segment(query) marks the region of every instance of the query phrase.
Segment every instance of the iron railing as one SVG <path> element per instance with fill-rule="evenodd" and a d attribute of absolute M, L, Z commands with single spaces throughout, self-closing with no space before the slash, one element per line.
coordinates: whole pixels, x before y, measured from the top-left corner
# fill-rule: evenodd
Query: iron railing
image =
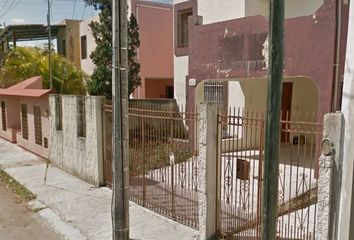
<path fill-rule="evenodd" d="M 218 224 L 218 233 L 220 238 L 235 239 L 260 239 L 261 216 L 262 210 L 262 196 L 264 149 L 264 113 L 232 109 L 227 114 L 219 114 L 219 137 L 220 141 L 219 156 L 219 176 L 218 180 L 219 192 L 217 199 L 219 203 Z M 318 165 L 319 153 L 319 144 L 322 138 L 322 124 L 317 122 L 317 115 L 311 114 L 288 113 L 281 116 L 285 119 L 281 120 L 281 133 L 278 204 L 278 209 L 277 234 L 279 239 L 315 239 Z"/>
<path fill-rule="evenodd" d="M 198 206 L 197 183 L 197 157 L 198 153 L 197 132 L 198 113 L 194 112 L 188 112 L 176 110 L 163 110 L 149 109 L 146 105 L 143 109 L 134 107 L 129 108 L 129 148 L 130 164 L 129 168 L 130 172 L 130 200 L 165 216 L 194 228 L 198 228 Z M 111 161 L 112 137 L 111 133 L 112 129 L 111 106 L 106 106 L 105 111 L 106 115 L 105 119 L 105 169 L 106 181 L 111 184 L 112 175 Z"/>

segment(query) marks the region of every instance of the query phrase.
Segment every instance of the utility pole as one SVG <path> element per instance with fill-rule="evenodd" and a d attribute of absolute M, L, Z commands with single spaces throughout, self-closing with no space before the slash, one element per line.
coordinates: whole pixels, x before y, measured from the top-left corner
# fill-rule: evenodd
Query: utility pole
<path fill-rule="evenodd" d="M 53 89 L 52 76 L 52 69 L 51 52 L 51 24 L 50 17 L 51 11 L 50 0 L 47 0 L 48 6 L 47 20 L 48 30 L 48 53 L 49 71 L 49 75 L 50 89 Z"/>
<path fill-rule="evenodd" d="M 269 59 L 268 82 L 267 113 L 265 148 L 264 184 L 263 203 L 262 240 L 272 240 L 276 239 L 276 224 L 278 209 L 278 187 L 279 165 L 280 124 L 281 112 L 282 81 L 283 75 L 284 44 L 283 40 L 284 26 L 284 0 L 270 0 L 270 7 L 269 34 Z"/>
<path fill-rule="evenodd" d="M 129 187 L 129 157 L 128 144 L 129 138 L 128 115 L 128 50 L 127 27 L 127 0 L 114 0 L 113 3 L 112 29 L 113 33 L 113 48 L 112 83 L 113 117 L 113 134 L 112 141 L 113 151 L 112 158 L 113 180 L 112 213 L 112 218 L 113 240 L 129 240 L 129 197 L 128 193 Z"/>
<path fill-rule="evenodd" d="M 341 165 L 342 173 L 341 171 L 342 177 L 339 181 L 341 182 L 341 189 L 334 189 L 340 193 L 340 209 L 338 218 L 338 235 L 333 238 L 342 239 L 354 240 L 354 163 L 354 121 L 354 76 L 354 5 L 352 1 L 349 6 L 350 9 L 348 23 L 348 32 L 345 67 L 343 92 L 342 97 L 342 111 L 344 119 L 344 145 L 342 150 L 343 154 Z"/>

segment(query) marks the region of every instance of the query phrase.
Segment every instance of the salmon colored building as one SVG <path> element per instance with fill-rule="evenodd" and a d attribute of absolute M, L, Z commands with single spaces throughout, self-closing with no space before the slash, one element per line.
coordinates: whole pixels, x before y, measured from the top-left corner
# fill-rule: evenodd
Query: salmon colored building
<path fill-rule="evenodd" d="M 173 8 L 172 4 L 167 4 L 145 1 L 132 0 L 131 5 L 131 10 L 137 20 L 139 28 L 140 46 L 138 52 L 138 58 L 141 65 L 141 69 L 140 73 L 141 79 L 141 86 L 137 88 L 134 94 L 134 98 L 174 98 L 174 88 L 173 77 L 174 73 L 173 68 Z"/>
<path fill-rule="evenodd" d="M 45 158 L 48 158 L 49 132 L 49 123 L 48 119 L 49 111 L 49 106 L 48 97 L 52 90 L 44 89 L 42 87 L 42 81 L 41 77 L 33 77 L 8 88 L 4 89 L 0 89 L 0 115 L 1 119 L 0 124 L 0 137 L 17 144 L 22 147 Z"/>
<path fill-rule="evenodd" d="M 173 78 L 174 74 L 173 67 L 173 8 L 172 4 L 168 4 L 138 0 L 132 0 L 130 9 L 132 14 L 136 17 L 138 23 L 140 46 L 138 50 L 138 59 L 141 67 L 140 69 L 141 85 L 134 91 L 133 98 L 143 99 L 144 98 L 174 98 L 174 83 Z M 92 52 L 97 47 L 89 25 L 93 21 L 99 21 L 98 16 L 80 22 L 80 32 L 81 68 L 86 74 L 91 75 L 95 67 L 90 56 Z"/>

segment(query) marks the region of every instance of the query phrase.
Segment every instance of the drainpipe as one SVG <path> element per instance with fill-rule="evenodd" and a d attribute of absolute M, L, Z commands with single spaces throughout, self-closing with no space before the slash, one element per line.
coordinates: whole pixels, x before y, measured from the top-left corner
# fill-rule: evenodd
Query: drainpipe
<path fill-rule="evenodd" d="M 342 0 L 336 0 L 336 18 L 335 39 L 335 48 L 334 57 L 333 74 L 332 93 L 331 108 L 331 112 L 335 112 L 340 109 L 339 102 L 339 83 L 340 79 L 339 72 L 340 48 L 341 44 L 341 33 L 342 11 Z"/>

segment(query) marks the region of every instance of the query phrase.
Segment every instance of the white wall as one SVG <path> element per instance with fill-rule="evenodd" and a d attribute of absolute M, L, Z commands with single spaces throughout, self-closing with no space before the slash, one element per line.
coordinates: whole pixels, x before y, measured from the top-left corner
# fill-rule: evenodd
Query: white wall
<path fill-rule="evenodd" d="M 302 16 L 306 16 L 314 14 L 322 5 L 324 2 L 324 0 L 286 0 L 285 3 L 285 17 L 288 18 L 292 18 Z M 262 15 L 267 16 L 269 15 L 269 0 L 246 0 L 246 16 Z"/>
<path fill-rule="evenodd" d="M 198 0 L 198 15 L 203 17 L 203 24 L 207 24 L 235 19 L 236 18 L 240 18 L 245 16 L 245 0 L 240 0 L 234 1 L 236 0 Z"/>
<path fill-rule="evenodd" d="M 174 96 L 179 106 L 185 106 L 186 104 L 186 77 L 188 74 L 188 56 L 184 56 L 178 57 L 174 56 L 174 69 L 175 67 L 174 74 Z"/>
<path fill-rule="evenodd" d="M 304 114 L 309 114 L 309 117 L 313 115 L 317 115 L 319 97 L 317 88 L 311 80 L 306 78 L 293 78 L 291 79 L 287 79 L 284 81 L 289 82 L 293 82 L 292 108 L 292 112 L 297 111 L 299 111 Z M 297 119 L 292 119 L 295 120 Z"/>
<path fill-rule="evenodd" d="M 77 176 L 86 181 L 97 186 L 103 184 L 103 111 L 104 97 L 85 97 L 86 131 L 86 137 L 78 137 L 78 109 L 77 102 L 78 96 L 66 95 L 51 95 L 49 98 L 50 112 L 49 122 L 50 126 L 50 141 L 49 160 L 55 165 L 72 174 Z M 62 130 L 56 130 L 56 103 L 55 98 L 59 96 L 62 98 Z"/>
<path fill-rule="evenodd" d="M 348 33 L 345 71 L 342 104 L 342 110 L 344 118 L 345 130 L 343 156 L 343 168 L 341 165 L 342 173 L 342 183 L 340 201 L 339 224 L 338 237 L 335 239 L 354 239 L 354 178 L 354 147 L 354 103 L 354 4 L 350 4 L 350 9 Z"/>
<path fill-rule="evenodd" d="M 93 73 L 94 65 L 90 57 L 91 52 L 96 48 L 95 38 L 94 40 L 89 24 L 93 21 L 98 21 L 100 17 L 96 16 L 95 17 L 88 19 L 85 20 L 80 23 L 80 45 L 81 43 L 81 36 L 85 36 L 86 34 L 87 42 L 87 58 L 85 59 L 81 59 L 81 68 L 86 74 L 90 75 Z M 81 50 L 80 52 L 80 59 L 81 57 Z"/>
<path fill-rule="evenodd" d="M 238 108 L 242 109 L 245 108 L 245 96 L 243 92 L 241 87 L 240 82 L 236 81 L 231 81 L 230 83 L 229 81 L 228 97 L 228 101 L 229 107 L 238 109 Z"/>

